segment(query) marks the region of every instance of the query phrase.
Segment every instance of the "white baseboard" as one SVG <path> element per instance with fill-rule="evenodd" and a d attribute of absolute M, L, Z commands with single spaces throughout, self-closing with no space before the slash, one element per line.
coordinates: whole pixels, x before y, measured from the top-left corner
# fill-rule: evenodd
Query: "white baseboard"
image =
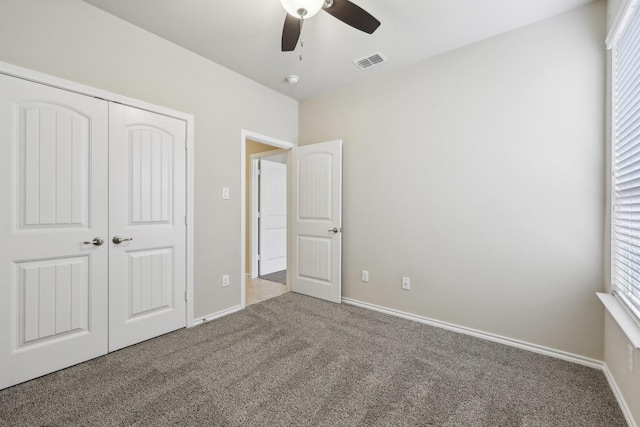
<path fill-rule="evenodd" d="M 630 427 L 638 427 L 638 425 L 634 419 L 630 409 L 625 400 L 624 397 L 606 363 L 604 363 L 602 369 L 606 378 L 621 409 L 629 426 Z"/>
<path fill-rule="evenodd" d="M 243 309 L 244 308 L 240 305 L 214 313 L 195 319 L 194 320 L 191 326 L 196 326 L 209 321 L 234 313 Z"/>
<path fill-rule="evenodd" d="M 348 298 L 343 297 L 342 302 L 395 316 L 464 334 L 522 349 L 576 363 L 598 369 L 603 369 L 604 363 L 601 361 L 570 353 L 498 335 L 462 326 L 397 310 L 384 307 Z"/>

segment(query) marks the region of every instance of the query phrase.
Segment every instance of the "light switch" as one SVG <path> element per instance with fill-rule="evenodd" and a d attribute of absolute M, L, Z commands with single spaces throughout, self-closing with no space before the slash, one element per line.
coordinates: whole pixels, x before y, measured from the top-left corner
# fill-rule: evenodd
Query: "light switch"
<path fill-rule="evenodd" d="M 222 199 L 224 199 L 226 200 L 230 198 L 230 194 L 229 189 L 228 187 L 223 187 L 222 190 Z"/>

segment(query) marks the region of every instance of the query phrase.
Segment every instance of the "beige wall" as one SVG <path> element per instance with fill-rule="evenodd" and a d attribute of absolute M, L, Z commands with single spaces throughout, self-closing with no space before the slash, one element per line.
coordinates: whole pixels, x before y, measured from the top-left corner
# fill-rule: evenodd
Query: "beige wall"
<path fill-rule="evenodd" d="M 263 152 L 276 150 L 275 147 L 263 144 L 259 142 L 247 139 L 246 144 L 246 174 L 245 178 L 246 188 L 246 194 L 245 237 L 245 273 L 250 275 L 251 269 L 251 259 L 250 255 L 251 247 L 251 228 L 250 224 L 251 220 L 251 215 L 250 215 L 252 207 L 251 200 L 251 155 Z"/>
<path fill-rule="evenodd" d="M 297 141 L 298 103 L 267 88 L 112 16 L 79 0 L 0 0 L 0 60 L 163 106 L 193 114 L 195 118 L 195 316 L 200 317 L 240 304 L 241 257 L 240 250 L 240 166 L 241 128 L 287 141 Z M 222 186 L 230 187 L 231 199 L 223 201 L 220 195 Z M 231 287 L 221 288 L 222 274 L 231 274 Z"/>
<path fill-rule="evenodd" d="M 344 179 L 343 296 L 599 360 L 603 358 L 603 309 L 594 293 L 603 289 L 604 131 L 604 48 L 605 4 L 600 1 L 563 15 L 476 44 L 381 77 L 376 77 L 300 103 L 300 144 L 342 138 L 344 142 Z M 412 277 L 411 291 L 401 291 L 400 280 L 402 275 Z M 360 282 L 360 270 L 369 269 L 370 283 Z"/>

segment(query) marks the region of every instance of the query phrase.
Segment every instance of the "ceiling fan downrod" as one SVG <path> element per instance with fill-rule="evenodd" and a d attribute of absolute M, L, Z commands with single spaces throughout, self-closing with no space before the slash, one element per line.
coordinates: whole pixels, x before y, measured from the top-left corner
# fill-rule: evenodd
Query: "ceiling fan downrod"
<path fill-rule="evenodd" d="M 303 54 L 304 40 L 302 36 L 302 29 L 304 20 L 301 16 L 300 23 L 300 46 L 299 61 L 302 61 L 303 57 Z M 306 15 L 306 10 L 305 13 Z"/>

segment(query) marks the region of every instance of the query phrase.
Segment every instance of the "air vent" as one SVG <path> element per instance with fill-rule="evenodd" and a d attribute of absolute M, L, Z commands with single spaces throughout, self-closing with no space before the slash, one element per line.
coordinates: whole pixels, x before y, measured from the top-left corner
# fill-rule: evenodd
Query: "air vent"
<path fill-rule="evenodd" d="M 363 70 L 374 66 L 387 61 L 385 56 L 378 52 L 367 57 L 354 61 L 354 64 L 359 68 Z"/>

